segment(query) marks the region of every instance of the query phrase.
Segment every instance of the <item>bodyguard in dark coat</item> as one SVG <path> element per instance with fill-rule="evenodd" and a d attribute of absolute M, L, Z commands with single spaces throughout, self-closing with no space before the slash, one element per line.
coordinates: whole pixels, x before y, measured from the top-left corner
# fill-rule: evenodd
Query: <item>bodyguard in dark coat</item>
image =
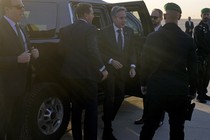
<path fill-rule="evenodd" d="M 92 6 L 89 4 L 83 3 L 79 3 L 76 8 L 76 12 L 79 19 L 73 24 L 66 27 L 62 28 L 60 32 L 61 34 L 61 54 L 64 58 L 63 63 L 61 74 L 65 81 L 65 85 L 69 92 L 70 98 L 72 102 L 72 119 L 71 119 L 73 138 L 75 140 L 82 140 L 82 111 L 85 110 L 84 125 L 84 140 L 97 140 L 97 103 L 98 89 L 97 84 L 106 78 L 108 74 L 103 63 L 97 44 L 96 33 L 96 27 L 91 24 L 94 16 Z"/>
<path fill-rule="evenodd" d="M 143 49 L 141 61 L 141 73 L 142 71 L 141 80 L 141 85 L 142 93 L 146 94 L 147 98 L 147 110 L 148 108 L 147 116 L 144 122 L 140 135 L 140 140 L 152 140 L 153 137 L 158 126 L 163 112 L 165 111 L 169 114 L 170 132 L 170 140 L 184 140 L 184 130 L 185 116 L 187 109 L 186 107 L 188 103 L 189 87 L 190 82 L 192 81 L 191 86 L 195 86 L 196 76 L 196 59 L 195 46 L 192 38 L 187 35 L 178 27 L 177 23 L 181 16 L 181 8 L 174 3 L 167 3 L 165 6 L 166 13 L 164 14 L 164 18 L 166 23 L 159 31 L 151 33 L 146 40 L 145 45 Z"/>
<path fill-rule="evenodd" d="M 23 114 L 22 109 L 22 105 L 25 94 L 29 86 L 30 80 L 30 66 L 32 58 L 38 58 L 39 54 L 37 49 L 30 48 L 30 44 L 26 34 L 23 29 L 19 26 L 19 22 L 23 15 L 24 10 L 24 6 L 21 0 L 1 0 L 1 9 L 3 13 L 3 16 L 0 20 L 0 113 L 0 140 L 4 140 L 4 138 L 7 134 L 7 140 L 17 140 L 21 138 L 19 136 L 21 128 L 21 115 Z"/>
<path fill-rule="evenodd" d="M 209 8 L 205 8 L 201 10 L 201 15 L 202 19 L 200 23 L 195 27 L 194 32 L 194 37 L 195 43 L 197 47 L 198 63 L 198 76 L 197 91 L 198 97 L 197 95 L 197 100 L 202 103 L 206 103 L 206 100 L 210 100 L 210 97 L 206 95 L 208 91 L 207 92 L 208 83 L 209 85 L 210 73 L 210 25 L 208 25 L 208 22 L 210 14 L 210 10 Z"/>
<path fill-rule="evenodd" d="M 105 28 L 100 31 L 99 46 L 101 50 L 102 56 L 109 74 L 108 78 L 104 81 L 104 85 L 105 97 L 103 106 L 104 108 L 103 112 L 104 114 L 103 119 L 104 123 L 103 140 L 116 140 L 112 133 L 112 121 L 114 120 L 117 113 L 124 99 L 125 91 L 125 81 L 129 74 L 132 79 L 136 74 L 135 70 L 136 58 L 135 46 L 133 46 L 133 36 L 134 34 L 131 28 L 125 26 L 126 16 L 126 8 L 118 6 L 114 6 L 111 11 L 111 15 L 113 20 L 113 24 Z"/>

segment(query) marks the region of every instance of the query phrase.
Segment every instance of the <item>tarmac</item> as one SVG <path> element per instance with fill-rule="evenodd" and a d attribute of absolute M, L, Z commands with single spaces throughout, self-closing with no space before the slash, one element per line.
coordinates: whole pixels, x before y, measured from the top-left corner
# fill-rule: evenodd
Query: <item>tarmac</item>
<path fill-rule="evenodd" d="M 139 134 L 141 130 L 142 125 L 136 125 L 135 126 L 134 121 L 142 116 L 143 110 L 142 111 L 143 105 L 142 98 L 135 97 L 131 96 L 126 98 L 125 99 L 118 113 L 114 122 L 113 123 L 113 130 L 114 137 L 115 135 L 118 140 L 139 140 Z M 185 126 L 185 140 L 210 140 L 210 101 L 209 101 L 205 104 L 200 103 L 196 101 L 196 99 L 192 101 L 196 103 L 196 104 L 191 121 L 186 121 Z M 169 131 L 168 116 L 166 113 L 163 125 L 158 128 L 154 137 L 153 140 L 169 140 Z M 102 111 L 102 106 L 99 106 L 98 125 L 98 140 L 102 140 L 103 124 L 102 119 L 101 121 Z M 61 140 L 73 140 L 70 128 L 70 123 L 69 126 L 69 131 L 63 136 Z M 210 96 L 210 92 L 207 94 Z M 210 87 L 209 90 L 210 91 Z"/>

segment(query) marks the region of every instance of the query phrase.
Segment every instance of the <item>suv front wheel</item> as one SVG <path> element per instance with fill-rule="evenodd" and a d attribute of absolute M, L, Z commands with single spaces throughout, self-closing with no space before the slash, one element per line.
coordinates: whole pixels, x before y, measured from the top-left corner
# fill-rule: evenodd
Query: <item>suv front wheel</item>
<path fill-rule="evenodd" d="M 65 91 L 59 86 L 55 84 L 54 84 L 44 83 L 46 84 L 41 84 L 37 85 L 33 88 L 32 93 L 26 98 L 25 107 L 24 119 L 22 131 L 22 136 L 21 136 L 23 140 L 57 140 L 61 138 L 65 132 L 67 128 L 69 122 L 70 116 L 70 102 L 68 97 Z"/>

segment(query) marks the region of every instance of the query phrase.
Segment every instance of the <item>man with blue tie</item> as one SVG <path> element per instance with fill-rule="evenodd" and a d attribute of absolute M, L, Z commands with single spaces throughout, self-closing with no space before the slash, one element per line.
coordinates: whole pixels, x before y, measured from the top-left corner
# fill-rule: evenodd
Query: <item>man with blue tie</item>
<path fill-rule="evenodd" d="M 19 25 L 19 22 L 23 16 L 24 10 L 24 6 L 21 0 L 1 0 L 1 11 L 3 15 L 0 20 L 0 80 L 0 136 L 0 140 L 5 140 L 5 137 L 7 137 L 7 140 L 20 140 L 20 135 L 21 125 L 22 105 L 25 94 L 30 88 L 29 84 L 31 79 L 31 60 L 39 57 L 39 53 L 37 49 L 30 47 L 29 39 L 27 37 L 25 33 Z"/>
<path fill-rule="evenodd" d="M 104 85 L 105 97 L 103 107 L 104 108 L 103 113 L 104 113 L 102 118 L 104 122 L 103 140 L 117 140 L 112 133 L 112 123 L 124 99 L 124 95 L 125 95 L 124 91 L 126 78 L 127 78 L 129 74 L 132 79 L 136 74 L 135 69 L 136 59 L 135 48 L 133 44 L 133 34 L 134 36 L 133 30 L 125 25 L 126 21 L 126 8 L 118 6 L 114 6 L 111 11 L 112 19 L 114 23 L 106 27 L 99 32 L 99 45 L 102 55 L 104 62 L 109 73 L 108 78 L 104 81 Z"/>

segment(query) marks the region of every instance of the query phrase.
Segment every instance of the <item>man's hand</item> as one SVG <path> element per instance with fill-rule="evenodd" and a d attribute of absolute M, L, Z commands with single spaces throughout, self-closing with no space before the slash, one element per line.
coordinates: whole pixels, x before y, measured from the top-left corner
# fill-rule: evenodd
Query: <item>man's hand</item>
<path fill-rule="evenodd" d="M 39 53 L 38 49 L 37 49 L 33 47 L 31 49 L 31 54 L 33 58 L 37 59 L 39 57 Z"/>
<path fill-rule="evenodd" d="M 109 71 L 106 70 L 102 71 L 102 76 L 103 74 L 102 81 L 106 79 L 108 76 L 108 72 Z"/>
<path fill-rule="evenodd" d="M 17 62 L 20 63 L 29 63 L 30 62 L 31 54 L 30 52 L 29 54 L 29 50 L 26 51 L 22 53 L 22 54 L 17 57 Z"/>
<path fill-rule="evenodd" d="M 141 89 L 142 95 L 146 95 L 147 91 L 147 87 L 145 86 L 141 86 Z"/>
<path fill-rule="evenodd" d="M 135 77 L 136 73 L 135 68 L 131 68 L 129 72 L 129 74 L 131 78 Z"/>
<path fill-rule="evenodd" d="M 112 60 L 111 63 L 112 66 L 116 69 L 117 69 L 117 70 L 122 68 L 123 66 L 121 63 L 116 60 Z"/>

